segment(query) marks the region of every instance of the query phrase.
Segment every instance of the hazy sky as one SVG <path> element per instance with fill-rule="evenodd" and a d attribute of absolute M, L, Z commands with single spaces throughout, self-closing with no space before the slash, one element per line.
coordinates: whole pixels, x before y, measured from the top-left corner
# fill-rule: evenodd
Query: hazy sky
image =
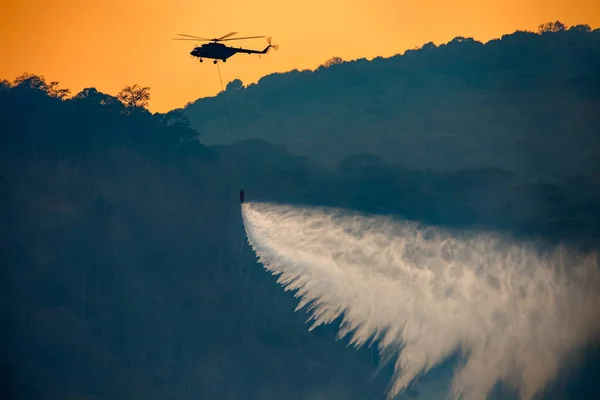
<path fill-rule="evenodd" d="M 191 1 L 187 0 L 2 0 L 0 47 L 4 53 L 0 65 L 0 78 L 12 80 L 23 71 L 44 75 L 48 81 L 55 80 L 76 93 L 86 87 L 94 87 L 103 92 L 114 95 L 125 85 L 137 83 L 151 88 L 150 110 L 163 112 L 183 106 L 186 102 L 217 93 L 220 87 L 216 66 L 209 62 L 200 63 L 189 55 L 196 41 L 172 41 L 177 32 L 207 37 L 217 37 L 236 30 L 241 36 L 270 35 L 280 49 L 265 56 L 237 54 L 221 65 L 224 83 L 239 77 L 247 85 L 272 72 L 316 67 L 335 55 L 348 60 L 364 57 L 390 56 L 430 41 L 440 45 L 459 35 L 486 41 L 517 30 L 535 30 L 540 23 L 559 20 L 567 25 L 588 24 L 594 28 L 600 27 L 600 3 L 596 0 L 468 0 L 451 2 L 443 0 L 329 0 L 280 1 L 268 0 Z M 262 50 L 266 45 L 264 38 L 229 43 Z"/>

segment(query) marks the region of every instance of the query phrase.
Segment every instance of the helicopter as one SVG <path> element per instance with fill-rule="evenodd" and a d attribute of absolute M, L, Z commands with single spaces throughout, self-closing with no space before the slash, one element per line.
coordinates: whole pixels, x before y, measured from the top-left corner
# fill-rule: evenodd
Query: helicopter
<path fill-rule="evenodd" d="M 214 59 L 213 63 L 217 63 L 218 59 L 226 62 L 228 58 L 238 53 L 255 54 L 266 54 L 270 48 L 277 50 L 279 45 L 271 45 L 271 37 L 267 37 L 268 46 L 263 50 L 256 50 L 241 48 L 230 47 L 218 42 L 226 41 L 259 38 L 263 38 L 266 36 L 255 36 L 235 38 L 231 38 L 229 37 L 238 33 L 236 32 L 232 32 L 218 38 L 209 39 L 185 34 L 176 34 L 185 38 L 174 38 L 174 40 L 208 41 L 209 43 L 197 46 L 190 52 L 190 55 L 194 57 L 198 57 L 200 62 L 203 62 L 203 58 L 210 59 Z"/>

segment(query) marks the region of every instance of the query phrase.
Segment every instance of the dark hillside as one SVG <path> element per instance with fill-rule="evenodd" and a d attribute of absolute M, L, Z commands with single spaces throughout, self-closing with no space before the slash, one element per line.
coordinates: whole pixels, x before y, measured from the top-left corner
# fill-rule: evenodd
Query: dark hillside
<path fill-rule="evenodd" d="M 469 38 L 458 37 L 437 47 L 431 43 L 392 58 L 329 63 L 313 71 L 294 71 L 266 76 L 257 83 L 241 89 L 239 80 L 230 84 L 226 94 L 237 138 L 261 138 L 324 165 L 333 166 L 341 159 L 357 152 L 368 152 L 382 156 L 386 161 L 413 169 L 441 171 L 465 168 L 496 167 L 513 172 L 524 179 L 560 179 L 575 175 L 600 176 L 600 115 L 597 111 L 600 107 L 600 30 L 581 25 L 566 29 L 559 25 L 542 33 L 516 32 L 484 44 Z M 206 145 L 230 143 L 221 92 L 217 97 L 199 99 L 183 110 L 200 134 L 201 141 Z"/>
<path fill-rule="evenodd" d="M 295 302 L 291 295 L 283 292 L 272 277 L 264 273 L 245 243 L 236 188 L 230 179 L 233 164 L 214 150 L 187 141 L 192 133 L 177 113 L 151 115 L 142 107 L 126 107 L 119 99 L 88 89 L 69 101 L 52 91 L 41 77 L 26 75 L 11 83 L 4 83 L 0 92 L 2 139 L 0 154 L 0 220 L 4 232 L 0 240 L 2 269 L 0 311 L 9 328 L 2 347 L 3 370 L 10 381 L 2 388 L 23 399 L 117 399 L 121 398 L 172 399 L 212 398 L 229 399 L 301 399 L 310 394 L 364 396 L 383 393 L 386 377 L 370 382 L 369 351 L 354 352 L 335 340 L 333 328 L 308 333 L 303 313 L 294 313 Z M 292 156 L 272 148 L 262 163 L 248 173 L 248 180 L 285 183 L 286 165 L 294 165 Z M 260 143 L 246 145 L 252 154 Z"/>
<path fill-rule="evenodd" d="M 600 241 L 600 185 L 591 178 L 593 169 L 582 169 L 579 175 L 550 184 L 546 182 L 521 183 L 512 172 L 499 168 L 470 168 L 450 172 L 418 171 L 393 164 L 363 148 L 351 151 L 330 169 L 323 169 L 308 158 L 264 140 L 248 140 L 237 146 L 206 147 L 191 140 L 196 135 L 179 109 L 166 114 L 150 114 L 144 107 L 145 88 L 131 87 L 113 97 L 88 88 L 69 100 L 64 89 L 37 76 L 25 75 L 12 82 L 0 81 L 0 258 L 1 268 L 0 312 L 7 328 L 1 351 L 4 390 L 11 390 L 23 399 L 190 399 L 205 398 L 234 399 L 381 398 L 389 379 L 389 369 L 371 379 L 370 350 L 346 348 L 346 341 L 335 341 L 335 325 L 308 332 L 304 312 L 293 313 L 297 301 L 258 265 L 244 238 L 237 195 L 242 186 L 249 200 L 328 205 L 384 214 L 395 213 L 415 220 L 457 227 L 478 227 L 597 248 Z M 351 92 L 337 77 L 336 69 L 375 68 L 393 75 L 385 65 L 391 60 L 379 60 L 338 65 L 288 80 L 300 91 L 315 75 L 322 84 Z M 296 99 L 281 91 L 278 98 L 265 94 L 264 100 L 293 110 Z M 594 102 L 594 94 L 580 86 L 576 95 Z M 282 76 L 270 76 L 264 82 L 275 91 Z M 241 96 L 259 94 L 263 83 L 243 90 Z M 336 106 L 337 96 L 312 99 Z M 370 90 L 388 90 L 375 79 Z M 345 99 L 362 108 L 361 102 L 350 96 Z M 302 113 L 314 112 L 307 100 Z M 582 391 L 588 381 L 572 389 Z M 418 85 L 431 85 L 423 77 Z M 373 113 L 391 104 L 384 102 Z"/>

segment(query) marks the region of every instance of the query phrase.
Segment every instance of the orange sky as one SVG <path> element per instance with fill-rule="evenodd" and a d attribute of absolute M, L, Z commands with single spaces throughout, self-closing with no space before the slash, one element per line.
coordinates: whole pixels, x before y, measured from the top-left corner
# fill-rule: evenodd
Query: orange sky
<path fill-rule="evenodd" d="M 593 28 L 600 27 L 600 2 L 596 0 L 468 0 L 451 2 L 446 0 L 305 0 L 301 1 L 247 0 L 209 1 L 171 0 L 0 0 L 0 47 L 4 53 L 0 65 L 0 79 L 12 80 L 23 71 L 44 75 L 48 81 L 55 80 L 76 93 L 86 87 L 94 87 L 103 92 L 114 95 L 125 85 L 137 83 L 151 88 L 150 110 L 162 112 L 182 106 L 188 101 L 216 94 L 220 89 L 217 68 L 210 62 L 200 63 L 188 55 L 196 42 L 171 40 L 177 32 L 216 38 L 232 31 L 240 32 L 240 36 L 270 35 L 280 49 L 265 56 L 237 54 L 220 66 L 225 83 L 239 77 L 247 85 L 272 72 L 316 67 L 334 55 L 349 60 L 363 57 L 390 56 L 431 41 L 437 44 L 444 43 L 457 36 L 473 37 L 481 42 L 518 30 L 535 30 L 540 23 L 557 20 L 567 25 L 588 24 Z M 261 50 L 267 45 L 263 38 L 230 43 Z"/>

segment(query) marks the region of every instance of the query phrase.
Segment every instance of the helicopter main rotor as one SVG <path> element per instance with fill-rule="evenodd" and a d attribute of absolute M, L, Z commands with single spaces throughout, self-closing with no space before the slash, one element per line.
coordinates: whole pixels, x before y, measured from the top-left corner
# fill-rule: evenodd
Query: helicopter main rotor
<path fill-rule="evenodd" d="M 266 36 L 253 36 L 247 37 L 231 38 L 227 38 L 239 32 L 232 32 L 218 38 L 209 39 L 201 37 L 191 35 L 183 34 L 176 34 L 185 38 L 175 38 L 172 40 L 179 40 L 202 41 L 207 41 L 217 43 L 217 42 L 234 40 L 238 40 L 258 38 L 263 38 Z"/>

